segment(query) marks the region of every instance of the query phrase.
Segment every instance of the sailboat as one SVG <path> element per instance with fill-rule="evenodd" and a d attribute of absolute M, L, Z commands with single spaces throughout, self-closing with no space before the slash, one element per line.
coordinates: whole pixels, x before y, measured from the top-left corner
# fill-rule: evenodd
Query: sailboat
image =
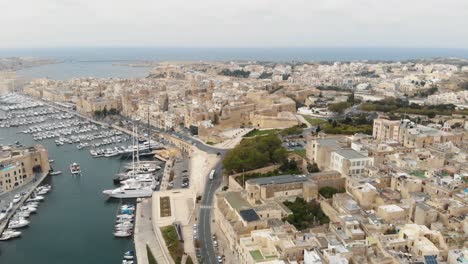
<path fill-rule="evenodd" d="M 114 189 L 104 190 L 103 194 L 107 195 L 113 198 L 132 198 L 147 197 L 151 197 L 154 189 L 156 186 L 155 180 L 153 178 L 149 183 L 146 178 L 145 181 L 139 181 L 132 177 L 124 183 L 121 187 Z M 133 129 L 133 137 L 132 141 L 134 147 L 135 144 L 135 137 L 137 137 L 138 131 L 134 124 Z M 132 172 L 135 172 L 135 152 L 132 155 Z M 139 162 L 138 151 L 139 151 L 137 146 L 137 152 L 136 155 L 138 164 Z"/>

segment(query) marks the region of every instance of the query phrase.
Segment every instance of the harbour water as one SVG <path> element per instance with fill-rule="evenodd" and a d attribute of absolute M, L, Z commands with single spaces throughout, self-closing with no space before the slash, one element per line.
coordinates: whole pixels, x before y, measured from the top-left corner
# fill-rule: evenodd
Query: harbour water
<path fill-rule="evenodd" d="M 121 161 L 118 157 L 93 159 L 89 154 L 89 149 L 78 150 L 74 144 L 68 144 L 58 147 L 54 144 L 53 138 L 39 142 L 49 150 L 49 156 L 56 161 L 51 164 L 54 170 L 61 170 L 63 174 L 56 176 L 49 176 L 44 182 L 51 184 L 53 188 L 39 207 L 38 213 L 30 216 L 31 224 L 23 232 L 20 238 L 9 241 L 0 241 L 0 264 L 26 264 L 31 263 L 64 264 L 100 263 L 99 264 L 121 263 L 122 254 L 133 247 L 132 239 L 118 239 L 113 236 L 115 218 L 120 201 L 114 200 L 108 200 L 102 194 L 102 190 L 113 188 L 112 178 L 119 170 Z M 37 144 L 29 135 L 16 133 L 22 128 L 0 128 L 0 144 L 11 144 L 17 140 L 26 146 Z M 73 162 L 78 162 L 83 172 L 81 176 L 70 176 L 68 165 Z"/>
<path fill-rule="evenodd" d="M 148 76 L 151 68 L 145 67 L 138 67 L 120 66 L 108 61 L 91 62 L 87 61 L 70 61 L 60 63 L 43 65 L 35 67 L 27 68 L 17 71 L 17 75 L 21 78 L 28 80 L 36 78 L 46 78 L 58 80 L 64 80 L 83 77 L 108 78 L 142 78 Z"/>

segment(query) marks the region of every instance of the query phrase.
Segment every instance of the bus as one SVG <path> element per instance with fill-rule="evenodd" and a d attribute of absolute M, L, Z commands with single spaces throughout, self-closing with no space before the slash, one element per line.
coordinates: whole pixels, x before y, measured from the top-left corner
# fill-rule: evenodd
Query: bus
<path fill-rule="evenodd" d="M 209 179 L 212 180 L 214 178 L 215 170 L 214 169 L 212 170 L 211 171 L 209 175 Z"/>

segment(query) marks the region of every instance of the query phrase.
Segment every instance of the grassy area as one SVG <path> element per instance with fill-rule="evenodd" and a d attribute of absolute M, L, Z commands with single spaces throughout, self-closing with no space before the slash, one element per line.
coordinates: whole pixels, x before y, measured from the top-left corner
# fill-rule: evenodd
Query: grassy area
<path fill-rule="evenodd" d="M 373 126 L 365 124 L 361 125 L 338 124 L 335 126 L 331 124 L 327 124 L 323 126 L 325 127 L 321 127 L 324 132 L 328 134 L 337 134 L 352 135 L 357 133 L 361 133 L 371 135 L 372 133 Z"/>
<path fill-rule="evenodd" d="M 280 167 L 280 169 L 265 173 L 256 173 L 244 174 L 246 175 L 236 177 L 236 181 L 242 186 L 244 186 L 244 181 L 247 181 L 251 179 L 262 178 L 275 176 L 284 175 L 295 174 L 299 174 L 303 173 L 301 171 L 295 162 L 296 161 L 291 161 L 287 163 Z"/>
<path fill-rule="evenodd" d="M 310 125 L 315 126 L 326 124 L 329 123 L 326 120 L 318 118 L 315 118 L 308 116 L 303 115 L 303 116 Z"/>
<path fill-rule="evenodd" d="M 426 178 L 425 175 L 425 171 L 421 170 L 415 170 L 410 173 L 410 174 L 420 178 Z"/>
<path fill-rule="evenodd" d="M 293 152 L 304 158 L 306 158 L 306 150 L 304 149 L 295 149 Z"/>
<path fill-rule="evenodd" d="M 299 135 L 303 132 L 304 128 L 303 126 L 297 125 L 296 126 L 290 127 L 282 130 L 280 133 L 283 136 Z"/>
<path fill-rule="evenodd" d="M 156 258 L 154 256 L 151 250 L 147 244 L 146 247 L 147 251 L 148 263 L 151 264 L 157 264 Z"/>
<path fill-rule="evenodd" d="M 315 201 L 306 202 L 303 198 L 298 197 L 294 202 L 286 201 L 284 203 L 293 213 L 284 219 L 295 226 L 298 230 L 302 230 L 320 225 L 329 223 L 329 219 L 322 210 L 319 203 Z"/>
<path fill-rule="evenodd" d="M 468 110 L 459 110 L 455 109 L 455 105 L 451 104 L 429 105 L 420 105 L 412 103 L 410 104 L 406 101 L 398 99 L 389 98 L 376 102 L 367 102 L 360 105 L 360 109 L 364 111 L 377 111 L 381 112 L 406 114 L 425 115 L 431 118 L 437 115 L 446 115 L 448 116 L 454 114 L 464 115 L 468 115 Z"/>
<path fill-rule="evenodd" d="M 161 227 L 161 231 L 167 247 L 171 256 L 176 264 L 177 264 L 181 263 L 182 257 L 184 253 L 184 250 L 183 245 L 178 239 L 177 233 L 175 227 L 171 225 L 169 226 Z"/>
<path fill-rule="evenodd" d="M 250 254 L 255 261 L 263 260 L 264 258 L 260 251 L 258 250 L 252 250 L 254 251 L 249 251 Z"/>
<path fill-rule="evenodd" d="M 193 264 L 193 261 L 190 255 L 188 255 L 186 262 L 186 264 Z"/>
<path fill-rule="evenodd" d="M 268 135 L 277 134 L 278 130 L 276 129 L 264 130 L 254 129 L 252 130 L 243 136 L 244 137 L 250 137 L 263 136 Z"/>

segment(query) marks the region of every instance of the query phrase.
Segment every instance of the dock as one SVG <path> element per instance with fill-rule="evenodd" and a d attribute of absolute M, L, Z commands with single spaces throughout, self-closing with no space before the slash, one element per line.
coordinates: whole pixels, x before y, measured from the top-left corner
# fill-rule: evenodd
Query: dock
<path fill-rule="evenodd" d="M 24 203 L 31 195 L 36 188 L 42 183 L 45 178 L 49 175 L 48 172 L 46 173 L 42 173 L 42 174 L 37 181 L 33 184 L 32 188 L 28 191 L 26 195 L 22 197 L 21 201 L 14 206 L 11 211 L 8 215 L 6 219 L 4 219 L 0 225 L 0 234 L 2 234 L 8 223 L 10 219 L 15 213 Z"/>

